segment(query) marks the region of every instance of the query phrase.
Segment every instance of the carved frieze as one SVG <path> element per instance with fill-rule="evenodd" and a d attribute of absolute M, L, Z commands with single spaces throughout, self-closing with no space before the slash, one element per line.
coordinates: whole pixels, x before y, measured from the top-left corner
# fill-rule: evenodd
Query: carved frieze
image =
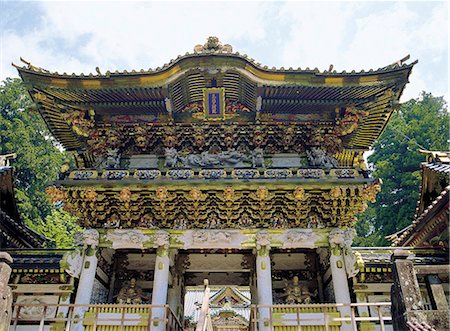
<path fill-rule="evenodd" d="M 226 248 L 240 248 L 243 242 L 248 239 L 248 238 L 239 231 L 235 230 L 205 229 L 206 230 L 198 229 L 185 231 L 182 236 L 177 239 L 183 242 L 184 247 L 189 248 L 197 248 L 201 249 L 206 248 L 215 248 L 219 247 Z"/>
<path fill-rule="evenodd" d="M 213 231 L 206 230 L 204 231 L 195 231 L 192 235 L 194 244 L 202 244 L 206 245 L 211 244 L 227 244 L 231 242 L 232 238 L 232 233 L 228 231 L 223 230 L 223 231 L 219 230 Z"/>
<path fill-rule="evenodd" d="M 112 243 L 112 248 L 115 249 L 134 249 L 132 248 L 139 249 L 143 249 L 143 244 L 151 239 L 149 236 L 144 235 L 141 231 L 137 230 L 127 229 L 118 229 L 112 230 L 107 232 L 106 239 Z"/>
<path fill-rule="evenodd" d="M 252 167 L 262 166 L 264 163 L 263 153 L 259 147 L 250 153 L 244 153 L 231 149 L 215 153 L 204 151 L 199 154 L 188 153 L 183 155 L 174 148 L 165 148 L 165 167 L 170 168 L 188 168 L 211 167 L 233 167 L 244 162 L 251 163 Z"/>
<path fill-rule="evenodd" d="M 315 248 L 315 243 L 320 237 L 311 229 L 291 229 L 287 230 L 282 239 L 284 248 Z"/>

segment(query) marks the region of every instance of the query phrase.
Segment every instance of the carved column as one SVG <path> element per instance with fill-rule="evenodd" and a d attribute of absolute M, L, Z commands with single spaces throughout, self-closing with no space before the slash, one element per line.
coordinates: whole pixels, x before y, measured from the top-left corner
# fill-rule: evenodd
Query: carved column
<path fill-rule="evenodd" d="M 350 250 L 352 238 L 349 231 L 336 228 L 329 233 L 329 240 L 331 252 L 330 261 L 330 266 L 335 298 L 336 303 L 343 303 L 347 304 L 351 303 L 350 294 L 347 277 L 347 272 L 345 266 L 344 254 L 349 254 L 345 250 Z M 339 310 L 342 317 L 351 317 L 351 309 L 348 307 L 341 307 Z M 341 330 L 352 330 L 351 322 L 342 322 Z"/>
<path fill-rule="evenodd" d="M 265 306 L 273 306 L 272 287 L 271 266 L 271 262 L 269 254 L 270 248 L 270 238 L 269 233 L 265 230 L 256 233 L 256 265 L 257 289 L 258 305 Z M 259 323 L 258 330 L 261 331 L 269 330 L 269 323 L 271 308 L 263 308 L 259 308 Z"/>
<path fill-rule="evenodd" d="M 98 260 L 96 256 L 96 253 L 99 242 L 99 234 L 97 230 L 90 229 L 83 232 L 82 236 L 83 240 L 83 247 L 84 253 L 80 276 L 75 300 L 75 304 L 84 304 L 82 305 L 90 304 L 95 279 Z M 75 315 L 83 316 L 86 309 L 85 307 L 75 308 Z M 76 326 L 76 330 L 83 330 L 82 322 Z"/>
<path fill-rule="evenodd" d="M 164 231 L 158 231 L 155 235 L 154 245 L 157 249 L 157 254 L 155 264 L 152 298 L 152 305 L 161 306 L 166 305 L 169 280 L 169 268 L 170 264 L 169 251 L 169 234 Z M 164 320 L 165 308 L 152 308 L 152 330 L 158 331 L 165 329 Z"/>
<path fill-rule="evenodd" d="M 8 285 L 11 273 L 11 267 L 8 265 L 13 262 L 12 258 L 8 253 L 4 252 L 0 252 L 0 331 L 5 331 L 9 329 L 10 322 L 12 313 L 12 294 L 11 289 Z"/>

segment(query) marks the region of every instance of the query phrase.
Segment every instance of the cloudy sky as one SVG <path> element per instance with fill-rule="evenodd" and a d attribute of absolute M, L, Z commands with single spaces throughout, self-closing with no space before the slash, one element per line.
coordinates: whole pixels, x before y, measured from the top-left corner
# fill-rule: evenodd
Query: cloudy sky
<path fill-rule="evenodd" d="M 449 38 L 449 6 L 447 1 L 359 2 L 250 1 L 206 2 L 143 1 L 137 2 L 100 1 L 96 2 L 40 1 L 29 2 L 0 0 L 0 28 L 1 34 L 0 57 L 0 79 L 18 76 L 10 62 L 20 63 L 20 56 L 49 71 L 84 73 L 94 72 L 97 65 L 103 71 L 126 70 L 156 68 L 187 52 L 192 52 L 194 44 L 203 44 L 210 35 L 218 36 L 223 43 L 231 44 L 235 51 L 245 54 L 264 65 L 271 67 L 318 68 L 325 71 L 333 63 L 335 70 L 357 70 L 383 67 L 411 54 L 411 60 L 419 59 L 419 63 L 414 69 L 402 99 L 417 98 L 422 90 L 448 98 Z"/>

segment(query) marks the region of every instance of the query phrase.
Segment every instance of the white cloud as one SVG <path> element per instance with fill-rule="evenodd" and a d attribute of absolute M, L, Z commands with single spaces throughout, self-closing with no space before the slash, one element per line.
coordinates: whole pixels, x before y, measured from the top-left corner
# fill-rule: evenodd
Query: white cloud
<path fill-rule="evenodd" d="M 336 70 L 357 70 L 383 67 L 411 53 L 412 59 L 419 58 L 420 63 L 414 70 L 403 98 L 416 97 L 421 90 L 448 95 L 448 30 L 447 3 L 420 3 L 421 8 L 413 2 L 364 3 L 360 2 L 223 2 L 41 2 L 32 4 L 41 6 L 41 20 L 33 20 L 35 25 L 20 33 L 13 29 L 3 29 L 2 35 L 0 79 L 18 74 L 10 65 L 11 61 L 18 62 L 19 57 L 23 56 L 34 64 L 53 71 L 84 73 L 94 72 L 94 67 L 99 66 L 103 72 L 107 70 L 136 70 L 160 67 L 178 55 L 192 51 L 194 45 L 204 42 L 209 35 L 217 35 L 222 42 L 233 44 L 235 51 L 244 52 L 269 66 L 277 66 L 327 69 L 332 62 Z"/>
<path fill-rule="evenodd" d="M 72 2 L 46 2 L 42 4 L 45 11 L 45 24 L 35 31 L 23 36 L 16 36 L 13 32 L 4 34 L 4 44 L 9 46 L 4 51 L 4 57 L 17 60 L 21 54 L 37 65 L 55 71 L 93 71 L 96 65 L 104 70 L 129 70 L 161 66 L 178 55 L 193 51 L 194 45 L 205 42 L 209 35 L 218 35 L 223 42 L 228 43 L 233 40 L 262 40 L 265 36 L 265 26 L 261 24 L 266 4 L 257 6 L 253 3 L 195 2 L 113 2 L 109 3 L 99 2 L 86 3 Z M 42 46 L 55 38 L 60 44 L 60 51 Z M 70 54 L 66 50 L 74 48 L 75 54 Z M 12 71 L 5 68 L 5 75 Z M 73 69 L 70 63 L 79 65 Z"/>
<path fill-rule="evenodd" d="M 306 3 L 288 2 L 284 6 L 279 14 L 290 26 L 282 53 L 282 61 L 284 66 L 300 66 L 304 68 L 308 67 L 312 68 L 317 67 L 322 70 L 328 69 L 329 65 L 336 62 L 340 57 L 341 50 L 345 48 L 344 39 L 347 34 L 347 25 L 352 15 L 352 10 L 355 4 L 333 2 L 329 3 L 318 2 L 314 3 Z"/>
<path fill-rule="evenodd" d="M 413 38 L 417 40 L 418 43 L 420 43 L 422 48 L 439 53 L 444 53 L 448 52 L 449 34 L 449 28 L 450 30 L 449 21 L 448 2 L 442 2 L 433 9 L 430 17 L 420 17 L 424 20 L 417 30 L 413 31 Z"/>

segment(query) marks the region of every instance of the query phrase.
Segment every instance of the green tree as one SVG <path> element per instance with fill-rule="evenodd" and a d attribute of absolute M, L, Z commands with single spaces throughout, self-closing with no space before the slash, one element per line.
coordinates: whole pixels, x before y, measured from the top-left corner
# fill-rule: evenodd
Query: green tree
<path fill-rule="evenodd" d="M 424 157 L 419 151 L 420 149 L 435 150 L 448 150 L 449 121 L 447 104 L 442 97 L 436 97 L 423 91 L 420 97 L 403 103 L 400 108 L 393 116 L 385 131 L 373 146 L 374 153 L 367 159 L 374 169 L 373 176 L 383 181 L 381 192 L 378 194 L 376 203 L 369 206 L 368 210 L 361 216 L 357 226 L 358 237 L 355 241 L 355 245 L 370 246 L 389 244 L 384 237 L 402 229 L 411 223 L 413 219 L 419 194 L 419 187 L 421 178 L 420 163 L 424 161 Z"/>
<path fill-rule="evenodd" d="M 63 248 L 72 248 L 74 244 L 75 235 L 83 230 L 78 224 L 76 217 L 72 216 L 63 210 L 61 209 L 53 209 L 49 215 L 45 218 L 45 222 L 39 223 L 36 227 L 36 231 L 37 231 L 45 236 L 50 239 L 50 244 L 52 247 Z"/>
<path fill-rule="evenodd" d="M 52 233 L 48 231 L 42 233 L 47 216 L 54 217 L 61 214 L 53 212 L 54 208 L 49 202 L 44 189 L 48 183 L 57 179 L 60 166 L 68 155 L 62 150 L 57 148 L 57 143 L 51 135 L 45 123 L 39 114 L 32 110 L 32 102 L 20 80 L 8 78 L 0 84 L 0 154 L 17 153 L 17 158 L 13 163 L 15 170 L 15 192 L 19 210 L 24 221 L 29 227 L 51 238 L 66 234 L 72 225 L 67 228 L 67 217 L 61 217 L 61 226 L 55 226 Z M 51 218 L 52 222 L 57 220 Z M 58 240 L 54 242 L 65 242 Z"/>

